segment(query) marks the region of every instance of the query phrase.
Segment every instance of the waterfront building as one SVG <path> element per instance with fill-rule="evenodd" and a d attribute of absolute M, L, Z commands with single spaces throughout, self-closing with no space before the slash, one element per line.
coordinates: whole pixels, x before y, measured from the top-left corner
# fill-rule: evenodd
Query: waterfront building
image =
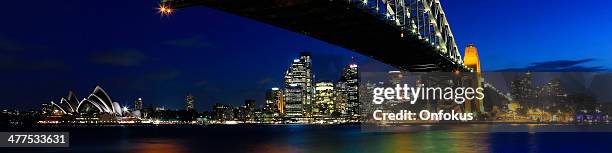
<path fill-rule="evenodd" d="M 234 111 L 232 106 L 228 105 L 221 104 L 219 103 L 215 103 L 217 104 L 213 105 L 213 112 L 211 116 L 213 117 L 213 119 L 220 121 L 230 121 L 234 120 Z"/>
<path fill-rule="evenodd" d="M 267 114 L 271 114 L 271 116 L 279 116 L 284 113 L 284 99 L 282 90 L 278 88 L 272 88 L 266 91 L 266 100 L 264 109 L 264 113 Z"/>
<path fill-rule="evenodd" d="M 347 83 L 341 79 L 335 84 L 334 88 L 335 92 L 335 111 L 340 113 L 342 117 L 343 116 L 347 116 L 347 110 L 346 106 L 348 98 L 347 85 Z"/>
<path fill-rule="evenodd" d="M 244 119 L 248 121 L 254 121 L 255 119 L 255 114 L 257 107 L 256 109 L 256 104 L 255 100 L 250 99 L 246 99 L 248 100 L 245 100 L 244 105 L 242 107 L 244 115 Z"/>
<path fill-rule="evenodd" d="M 402 72 L 400 71 L 389 71 L 388 74 L 389 79 L 388 81 L 390 85 L 390 86 L 394 87 L 396 84 L 400 84 L 402 80 L 403 76 Z"/>
<path fill-rule="evenodd" d="M 564 88 L 561 83 L 560 79 L 556 78 L 555 78 L 540 87 L 537 92 L 537 101 L 539 102 L 538 107 L 540 107 L 547 111 L 556 112 L 560 111 L 563 112 L 569 112 L 572 110 L 571 107 L 567 101 L 567 93 L 566 93 Z"/>
<path fill-rule="evenodd" d="M 113 102 L 108 94 L 100 86 L 96 86 L 92 93 L 88 97 L 78 101 L 76 95 L 71 90 L 66 98 L 61 98 L 59 103 L 52 101 L 49 103 L 44 105 L 43 109 L 45 117 L 44 122 L 56 122 L 85 123 L 116 123 L 122 119 L 134 116 L 130 111 L 125 109 L 125 107 L 121 107 L 118 102 Z"/>
<path fill-rule="evenodd" d="M 361 115 L 359 96 L 359 75 L 358 66 L 355 64 L 351 64 L 344 68 L 344 69 L 342 73 L 341 81 L 346 83 L 344 92 L 346 92 L 346 115 L 353 118 L 358 117 Z"/>
<path fill-rule="evenodd" d="M 105 113 L 119 116 L 123 113 L 120 106 L 117 102 L 113 102 L 110 97 L 100 86 L 96 86 L 93 92 L 86 98 L 80 101 L 78 101 L 74 92 L 70 91 L 67 98 L 61 98 L 60 103 L 56 103 L 52 101 L 48 106 L 49 106 L 48 110 L 54 111 L 63 115 L 67 115 L 83 113 L 95 113 L 100 114 Z"/>
<path fill-rule="evenodd" d="M 359 90 L 360 95 L 359 100 L 364 103 L 361 104 L 361 110 L 365 112 L 370 113 L 374 112 L 376 110 L 383 110 L 385 109 L 381 105 L 377 105 L 373 103 L 373 99 L 372 95 L 374 95 L 374 89 L 378 87 L 383 87 L 385 83 L 381 82 L 376 83 L 368 82 L 363 82 L 360 88 L 362 90 Z"/>
<path fill-rule="evenodd" d="M 288 111 L 292 111 L 287 115 L 298 117 L 310 117 L 312 110 L 312 101 L 314 96 L 314 92 L 313 83 L 314 76 L 311 69 L 312 65 L 312 61 L 310 53 L 306 52 L 301 52 L 299 59 L 294 59 L 290 67 L 286 72 L 284 77 L 285 89 L 286 109 Z"/>
<path fill-rule="evenodd" d="M 315 85 L 315 96 L 313 112 L 313 116 L 320 116 L 331 115 L 335 110 L 334 84 L 332 82 L 328 81 L 320 81 L 322 82 L 317 82 Z"/>
<path fill-rule="evenodd" d="M 300 85 L 296 84 L 290 84 L 289 86 L 285 87 L 284 97 L 285 101 L 285 108 L 284 106 L 285 113 L 284 113 L 286 117 L 295 118 L 305 117 L 304 116 L 304 112 L 303 105 L 304 96 L 305 94 L 303 89 Z"/>
<path fill-rule="evenodd" d="M 402 84 L 402 81 L 404 77 L 403 73 L 400 71 L 388 71 L 388 74 L 387 72 L 388 79 L 386 83 L 385 84 L 386 87 L 394 87 L 398 84 Z M 393 107 L 402 103 L 407 102 L 407 101 L 400 99 L 388 99 L 384 104 L 387 108 Z"/>
<path fill-rule="evenodd" d="M 524 109 L 531 107 L 533 107 L 532 103 L 535 97 L 534 92 L 534 90 L 531 77 L 531 74 L 532 73 L 528 72 L 521 76 L 517 79 L 511 82 L 511 93 L 513 100 L 517 101 L 523 108 Z M 523 110 L 522 113 L 526 113 L 526 110 Z"/>
<path fill-rule="evenodd" d="M 143 99 L 141 98 L 137 98 L 134 102 L 134 110 L 142 110 L 143 108 Z"/>

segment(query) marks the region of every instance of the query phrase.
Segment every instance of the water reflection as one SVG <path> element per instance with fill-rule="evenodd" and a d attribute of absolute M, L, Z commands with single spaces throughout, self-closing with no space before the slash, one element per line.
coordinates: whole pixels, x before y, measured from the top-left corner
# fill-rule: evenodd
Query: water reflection
<path fill-rule="evenodd" d="M 334 152 L 344 152 L 348 153 L 361 152 L 411 153 L 416 152 L 490 152 L 488 137 L 488 133 L 464 132 L 432 131 L 423 131 L 419 132 L 385 133 L 354 133 L 348 134 L 344 132 L 320 132 L 305 134 L 292 134 L 284 139 L 269 141 L 262 141 L 253 145 L 253 152 L 313 152 L 317 153 Z"/>
<path fill-rule="evenodd" d="M 300 147 L 295 147 L 290 145 L 280 144 L 263 144 L 259 145 L 253 146 L 252 150 L 246 152 L 257 153 L 297 153 L 304 152 L 304 150 Z"/>
<path fill-rule="evenodd" d="M 127 146 L 130 150 L 127 152 L 136 153 L 184 153 L 188 152 L 187 147 L 180 144 L 178 140 L 174 139 L 148 139 L 144 140 L 134 144 L 134 146 Z"/>
<path fill-rule="evenodd" d="M 612 149 L 609 143 L 612 133 L 589 133 L 567 132 L 555 133 L 539 132 L 535 133 L 521 132 L 504 132 L 500 133 L 482 132 L 471 132 L 440 130 L 436 128 L 426 131 L 390 132 L 364 132 L 358 127 L 327 128 L 309 127 L 298 130 L 286 127 L 261 127 L 251 128 L 229 127 L 221 128 L 144 128 L 114 129 L 110 128 L 98 129 L 70 129 L 71 141 L 71 148 L 28 148 L 16 150 L 0 150 L 1 153 L 12 152 L 27 152 L 31 153 L 46 152 L 86 152 L 90 153 L 107 152 L 150 153 L 222 152 L 277 153 L 376 153 L 449 152 L 588 152 L 608 152 Z M 488 128 L 479 125 L 468 128 Z M 521 125 L 516 128 L 530 128 L 526 125 Z M 100 131 L 93 134 L 92 130 Z M 126 130 L 119 133 L 118 130 Z"/>
<path fill-rule="evenodd" d="M 417 152 L 489 152 L 488 146 L 486 140 L 486 136 L 481 133 L 453 132 L 435 131 L 428 131 L 424 132 L 398 133 L 382 136 L 376 139 L 383 142 L 387 145 L 380 146 L 382 152 L 408 153 Z"/>

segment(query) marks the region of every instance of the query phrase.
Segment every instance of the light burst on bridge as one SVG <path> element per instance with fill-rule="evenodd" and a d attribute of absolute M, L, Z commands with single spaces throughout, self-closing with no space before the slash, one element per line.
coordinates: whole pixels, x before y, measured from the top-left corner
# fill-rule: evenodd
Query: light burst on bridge
<path fill-rule="evenodd" d="M 160 4 L 158 8 L 156 9 L 158 9 L 158 13 L 159 13 L 163 16 L 168 16 L 172 14 L 173 10 L 171 7 L 166 5 Z"/>

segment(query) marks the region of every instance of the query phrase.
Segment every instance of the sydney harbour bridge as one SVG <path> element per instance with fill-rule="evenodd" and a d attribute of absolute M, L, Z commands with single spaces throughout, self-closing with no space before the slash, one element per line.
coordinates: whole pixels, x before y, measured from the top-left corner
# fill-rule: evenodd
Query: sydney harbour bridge
<path fill-rule="evenodd" d="M 446 17 L 439 0 L 162 0 L 160 8 L 162 13 L 169 13 L 173 10 L 197 6 L 203 6 L 224 11 L 303 34 L 362 54 L 405 71 L 419 72 L 432 71 L 441 71 L 445 72 L 458 71 L 468 72 L 473 70 L 465 66 Z"/>

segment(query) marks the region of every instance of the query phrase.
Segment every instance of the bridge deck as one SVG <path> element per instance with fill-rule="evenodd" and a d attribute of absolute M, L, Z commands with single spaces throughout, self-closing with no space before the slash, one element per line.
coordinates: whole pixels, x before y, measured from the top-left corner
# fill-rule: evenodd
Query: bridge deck
<path fill-rule="evenodd" d="M 413 34 L 407 33 L 402 34 L 402 30 L 377 16 L 370 13 L 364 9 L 348 4 L 344 1 L 316 0 L 172 0 L 163 3 L 174 8 L 182 8 L 201 5 L 235 14 L 303 34 L 362 54 L 401 69 L 409 71 L 442 71 L 465 70 L 461 64 L 457 64 L 437 51 L 430 45 Z"/>

